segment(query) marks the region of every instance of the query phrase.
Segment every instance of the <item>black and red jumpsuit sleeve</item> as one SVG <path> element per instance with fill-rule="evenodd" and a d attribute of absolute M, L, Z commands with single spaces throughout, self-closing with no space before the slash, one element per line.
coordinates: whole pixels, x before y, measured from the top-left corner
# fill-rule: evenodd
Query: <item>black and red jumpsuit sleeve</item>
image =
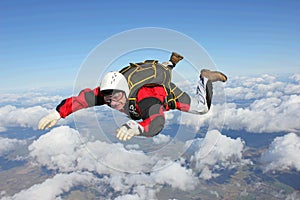
<path fill-rule="evenodd" d="M 98 87 L 94 89 L 92 89 L 86 88 L 79 93 L 78 96 L 73 96 L 66 99 L 61 102 L 56 108 L 62 118 L 66 117 L 72 113 L 78 111 L 78 110 L 94 106 L 97 106 L 105 104 L 104 98 L 102 93 L 100 92 L 100 88 Z"/>
<path fill-rule="evenodd" d="M 163 87 L 158 86 L 156 87 L 151 87 L 149 88 L 145 87 L 140 89 L 138 96 L 137 105 L 138 103 L 138 109 L 141 115 L 142 119 L 142 121 L 138 123 L 144 128 L 144 132 L 140 135 L 148 137 L 152 137 L 160 133 L 164 127 L 165 123 L 165 118 L 164 113 L 165 109 L 163 105 L 164 100 L 166 96 L 166 93 Z"/>

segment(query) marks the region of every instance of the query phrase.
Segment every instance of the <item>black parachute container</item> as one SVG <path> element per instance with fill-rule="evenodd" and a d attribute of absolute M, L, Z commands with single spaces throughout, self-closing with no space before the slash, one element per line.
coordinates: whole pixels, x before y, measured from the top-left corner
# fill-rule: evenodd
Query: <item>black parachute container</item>
<path fill-rule="evenodd" d="M 139 114 L 136 111 L 136 98 L 138 91 L 142 86 L 161 85 L 165 88 L 166 92 L 168 95 L 166 102 L 170 109 L 176 109 L 176 104 L 175 95 L 172 90 L 172 85 L 171 81 L 172 77 L 172 68 L 165 66 L 161 64 L 156 60 L 147 60 L 140 63 L 130 63 L 130 65 L 119 71 L 126 77 L 130 91 L 128 98 L 129 102 L 129 111 L 132 117 L 136 119 L 140 118 Z"/>

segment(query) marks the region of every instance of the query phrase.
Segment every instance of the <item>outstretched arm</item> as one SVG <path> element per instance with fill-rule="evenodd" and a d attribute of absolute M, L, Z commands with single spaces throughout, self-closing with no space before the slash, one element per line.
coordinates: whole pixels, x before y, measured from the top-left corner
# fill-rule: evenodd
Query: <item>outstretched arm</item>
<path fill-rule="evenodd" d="M 98 87 L 93 90 L 89 89 L 85 89 L 80 92 L 78 96 L 74 96 L 66 99 L 61 102 L 56 108 L 57 109 L 44 117 L 39 121 L 38 127 L 40 130 L 44 130 L 46 128 L 50 128 L 56 124 L 60 118 L 64 118 L 74 112 L 81 109 L 98 105 L 103 105 L 105 102 L 103 96 L 104 95 L 100 93 L 100 88 Z"/>
<path fill-rule="evenodd" d="M 61 102 L 56 108 L 62 118 L 64 118 L 72 113 L 84 108 L 86 108 L 94 106 L 106 104 L 104 100 L 103 95 L 100 91 L 100 87 L 98 87 L 92 90 L 88 88 L 81 91 L 78 96 L 74 96 L 66 99 Z"/>

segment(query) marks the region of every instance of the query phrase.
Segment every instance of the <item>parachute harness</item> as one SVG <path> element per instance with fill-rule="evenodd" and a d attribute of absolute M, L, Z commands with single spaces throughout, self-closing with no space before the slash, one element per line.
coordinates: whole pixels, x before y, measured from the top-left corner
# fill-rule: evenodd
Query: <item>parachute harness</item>
<path fill-rule="evenodd" d="M 140 63 L 130 63 L 130 65 L 119 71 L 126 77 L 130 89 L 129 98 L 128 96 L 129 104 L 129 111 L 131 118 L 136 119 L 141 119 L 141 115 L 137 112 L 136 103 L 136 99 L 138 91 L 142 86 L 152 86 L 159 85 L 163 86 L 166 92 L 167 96 L 164 102 L 164 106 L 170 109 L 176 109 L 176 105 L 177 97 L 171 89 L 171 78 L 172 76 L 171 69 L 161 64 L 156 60 L 147 60 Z"/>

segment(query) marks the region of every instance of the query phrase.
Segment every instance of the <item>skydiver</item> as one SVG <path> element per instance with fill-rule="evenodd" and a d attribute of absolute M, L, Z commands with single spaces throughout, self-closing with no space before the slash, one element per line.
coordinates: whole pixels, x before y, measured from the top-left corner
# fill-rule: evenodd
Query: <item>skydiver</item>
<path fill-rule="evenodd" d="M 96 106 L 107 105 L 112 108 L 127 114 L 131 119 L 119 128 L 118 127 L 116 137 L 121 140 L 128 140 L 135 136 L 141 136 L 152 137 L 160 133 L 164 127 L 165 123 L 165 119 L 164 112 L 173 109 L 200 115 L 207 113 L 210 109 L 213 91 L 212 83 L 217 81 L 226 82 L 228 78 L 223 73 L 206 69 L 201 70 L 196 89 L 195 99 L 191 98 L 187 93 L 182 91 L 170 80 L 170 84 L 167 88 L 165 83 L 159 84 L 151 84 L 147 83 L 137 87 L 133 87 L 132 80 L 129 80 L 132 74 L 128 76 L 126 68 L 118 72 L 108 72 L 103 78 L 99 86 L 94 89 L 85 88 L 77 96 L 73 96 L 63 100 L 56 108 L 53 112 L 45 116 L 39 121 L 38 128 L 42 130 L 53 127 L 61 118 L 65 118 L 72 113 L 81 109 Z M 175 65 L 184 58 L 180 54 L 173 52 L 168 62 L 163 62 L 162 64 L 156 63 L 156 66 L 162 66 L 171 72 Z M 129 99 L 134 99 L 134 103 Z M 134 98 L 131 97 L 134 93 Z M 140 119 L 140 121 L 135 121 Z"/>

